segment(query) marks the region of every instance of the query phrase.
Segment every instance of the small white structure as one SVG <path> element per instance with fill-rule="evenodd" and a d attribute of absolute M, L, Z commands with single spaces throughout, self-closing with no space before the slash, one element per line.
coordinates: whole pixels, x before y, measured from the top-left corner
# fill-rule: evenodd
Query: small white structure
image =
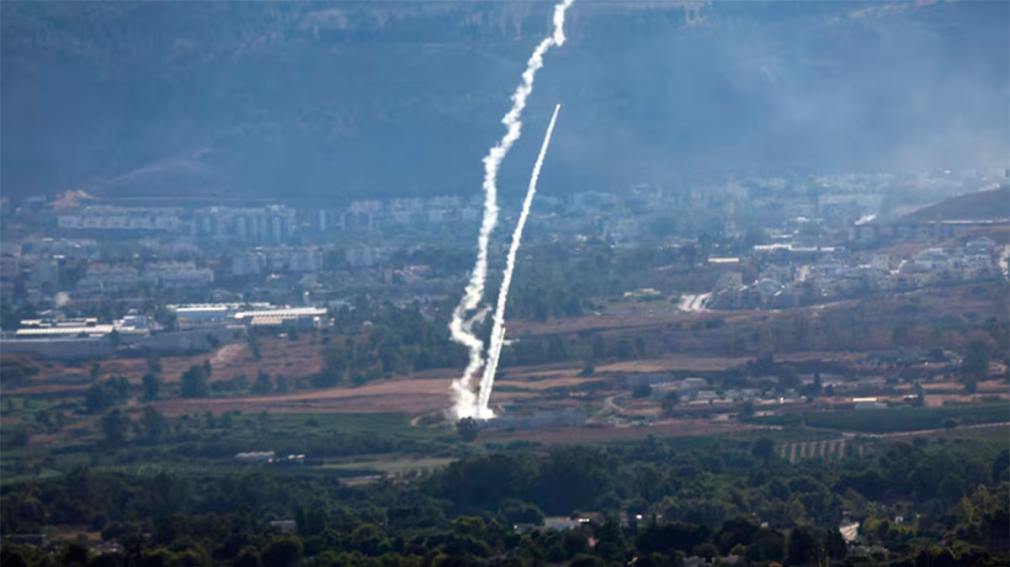
<path fill-rule="evenodd" d="M 875 397 L 864 397 L 862 398 L 853 398 L 852 401 L 856 410 L 879 409 L 885 409 L 887 405 L 881 402 Z"/>
<path fill-rule="evenodd" d="M 253 451 L 251 452 L 240 452 L 235 455 L 235 459 L 243 463 L 268 463 L 273 461 L 275 455 L 275 451 Z"/>

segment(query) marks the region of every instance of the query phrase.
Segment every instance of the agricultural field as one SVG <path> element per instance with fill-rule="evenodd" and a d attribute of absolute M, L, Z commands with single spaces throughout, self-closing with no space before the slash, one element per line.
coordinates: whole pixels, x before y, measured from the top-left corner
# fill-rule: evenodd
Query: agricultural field
<path fill-rule="evenodd" d="M 990 402 L 978 404 L 930 408 L 924 407 L 901 407 L 895 408 L 839 411 L 797 412 L 780 415 L 754 418 L 748 421 L 760 424 L 787 427 L 801 426 L 864 433 L 887 433 L 932 430 L 982 424 L 1010 422 L 1010 407 L 1004 402 Z"/>

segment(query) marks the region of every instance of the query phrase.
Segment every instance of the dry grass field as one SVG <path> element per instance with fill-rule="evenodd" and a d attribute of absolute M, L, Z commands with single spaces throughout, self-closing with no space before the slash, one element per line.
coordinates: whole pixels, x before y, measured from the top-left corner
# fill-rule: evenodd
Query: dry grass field
<path fill-rule="evenodd" d="M 286 338 L 269 337 L 259 338 L 260 360 L 256 360 L 245 342 L 226 344 L 212 352 L 190 355 L 159 357 L 161 368 L 160 378 L 164 384 L 178 383 L 181 374 L 193 365 L 210 361 L 212 370 L 211 382 L 229 380 L 238 376 L 244 376 L 252 382 L 260 370 L 274 376 L 282 376 L 295 381 L 317 374 L 322 369 L 322 346 L 318 337 L 306 334 L 294 342 Z M 45 361 L 39 364 L 39 372 L 24 383 L 5 389 L 10 395 L 68 395 L 83 392 L 91 383 L 90 364 L 68 364 L 55 361 Z M 123 376 L 133 384 L 139 385 L 144 374 L 148 372 L 147 358 L 117 358 L 99 361 L 103 376 Z"/>

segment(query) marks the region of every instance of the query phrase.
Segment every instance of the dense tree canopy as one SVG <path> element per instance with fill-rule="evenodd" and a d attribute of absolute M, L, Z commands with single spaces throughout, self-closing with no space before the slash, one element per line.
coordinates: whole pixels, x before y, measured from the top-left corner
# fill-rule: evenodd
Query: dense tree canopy
<path fill-rule="evenodd" d="M 3 486 L 1 523 L 4 535 L 35 532 L 48 526 L 89 525 L 122 544 L 123 551 L 99 558 L 79 547 L 62 547 L 62 560 L 91 565 L 177 564 L 290 565 L 419 565 L 450 560 L 468 563 L 484 557 L 511 564 L 641 562 L 646 565 L 679 565 L 685 556 L 720 557 L 735 555 L 755 564 L 820 565 L 848 558 L 866 563 L 995 565 L 1008 560 L 1008 450 L 979 443 L 886 443 L 869 456 L 831 463 L 811 462 L 794 466 L 767 456 L 763 442 L 725 442 L 689 449 L 650 439 L 632 444 L 597 447 L 561 447 L 543 452 L 496 452 L 473 455 L 418 479 L 350 487 L 331 475 L 281 469 L 255 469 L 223 475 L 165 470 L 135 473 L 97 472 L 83 466 L 55 479 L 22 481 Z M 4 545 L 4 565 L 46 565 L 49 556 L 25 545 Z M 592 519 L 570 531 L 535 528 L 547 517 L 575 514 Z M 165 427 L 164 417 L 147 408 L 139 424 L 144 438 L 155 439 Z M 860 519 L 861 548 L 843 542 L 837 527 L 848 518 Z M 115 410 L 105 417 L 109 442 L 122 442 L 123 421 Z M 287 534 L 269 521 L 292 518 L 296 533 Z"/>

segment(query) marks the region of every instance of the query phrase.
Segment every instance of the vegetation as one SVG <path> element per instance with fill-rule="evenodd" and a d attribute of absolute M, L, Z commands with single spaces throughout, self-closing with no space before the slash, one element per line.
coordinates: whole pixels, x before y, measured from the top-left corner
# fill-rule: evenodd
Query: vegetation
<path fill-rule="evenodd" d="M 125 401 L 129 398 L 130 388 L 129 382 L 124 377 L 113 377 L 102 381 L 95 383 L 86 390 L 85 399 L 85 408 L 90 413 L 100 413 L 117 404 Z"/>
<path fill-rule="evenodd" d="M 958 406 L 949 406 L 936 408 L 914 407 L 904 407 L 850 411 L 834 411 L 808 412 L 753 418 L 754 422 L 773 425 L 795 425 L 804 424 L 810 427 L 836 429 L 869 433 L 883 433 L 943 428 L 956 425 L 1010 422 L 1010 409 L 1004 401 Z"/>
<path fill-rule="evenodd" d="M 59 561 L 107 565 L 161 564 L 310 565 L 418 565 L 453 560 L 465 565 L 484 559 L 516 565 L 552 563 L 678 565 L 688 556 L 719 557 L 734 555 L 751 564 L 844 565 L 864 563 L 996 565 L 1007 562 L 1010 454 L 1002 444 L 983 441 L 946 443 L 941 439 L 929 443 L 882 443 L 872 455 L 831 464 L 812 462 L 793 467 L 768 455 L 769 440 L 711 442 L 705 448 L 687 449 L 652 439 L 618 446 L 557 448 L 544 452 L 481 452 L 411 480 L 351 487 L 314 468 L 294 469 L 250 468 L 221 475 L 196 469 L 147 468 L 128 473 L 80 466 L 51 479 L 28 479 L 3 485 L 0 520 L 4 534 L 23 534 L 64 526 L 90 526 L 108 540 L 120 541 L 121 550 L 100 556 L 72 542 L 56 548 Z M 3 564 L 49 565 L 53 558 L 33 547 L 6 543 Z M 574 514 L 591 520 L 567 531 L 539 528 L 545 517 Z M 837 528 L 846 517 L 862 521 L 860 546 L 845 544 Z M 294 520 L 295 533 L 281 533 L 273 520 Z"/>
<path fill-rule="evenodd" d="M 323 373 L 317 381 L 320 386 L 330 386 L 341 383 L 361 384 L 374 379 L 426 369 L 447 367 L 461 364 L 464 355 L 462 348 L 450 342 L 446 324 L 425 319 L 419 311 L 411 309 L 402 310 L 388 304 L 374 313 L 371 319 L 361 326 L 348 325 L 353 331 L 330 341 L 324 353 L 325 367 Z"/>
<path fill-rule="evenodd" d="M 479 424 L 474 418 L 466 417 L 458 421 L 456 425 L 458 433 L 463 440 L 467 442 L 472 442 L 476 440 L 479 434 Z"/>
<path fill-rule="evenodd" d="M 182 374 L 180 381 L 180 396 L 188 398 L 198 398 L 207 397 L 210 393 L 209 381 L 210 375 L 210 367 L 208 363 L 204 365 L 192 365 L 186 372 Z"/>

